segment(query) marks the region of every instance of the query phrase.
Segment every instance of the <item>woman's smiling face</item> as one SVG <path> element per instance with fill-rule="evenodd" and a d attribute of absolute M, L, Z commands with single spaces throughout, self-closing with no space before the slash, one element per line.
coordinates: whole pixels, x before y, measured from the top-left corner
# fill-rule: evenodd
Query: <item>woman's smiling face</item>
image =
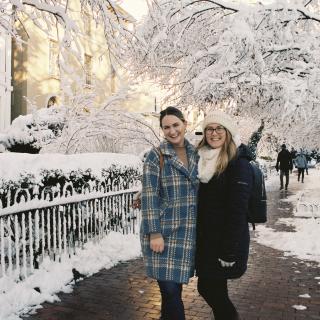
<path fill-rule="evenodd" d="M 183 146 L 184 144 L 184 139 L 186 128 L 187 123 L 183 121 L 177 117 L 173 115 L 167 115 L 165 116 L 164 116 L 161 123 L 163 132 L 166 139 L 167 140 L 175 146 Z"/>
<path fill-rule="evenodd" d="M 225 142 L 226 138 L 226 130 L 222 125 L 215 123 L 211 123 L 210 125 L 209 123 L 205 129 L 205 138 L 210 147 L 214 149 L 222 147 Z"/>

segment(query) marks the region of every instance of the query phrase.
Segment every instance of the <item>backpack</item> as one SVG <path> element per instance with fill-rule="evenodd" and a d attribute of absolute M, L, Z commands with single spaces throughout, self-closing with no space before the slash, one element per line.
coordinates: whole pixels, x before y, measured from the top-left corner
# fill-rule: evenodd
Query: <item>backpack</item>
<path fill-rule="evenodd" d="M 248 222 L 252 224 L 254 231 L 255 229 L 255 223 L 265 223 L 267 220 L 267 198 L 265 186 L 265 181 L 263 173 L 259 167 L 258 163 L 253 161 L 249 161 L 251 166 L 253 174 L 253 186 L 249 202 Z"/>

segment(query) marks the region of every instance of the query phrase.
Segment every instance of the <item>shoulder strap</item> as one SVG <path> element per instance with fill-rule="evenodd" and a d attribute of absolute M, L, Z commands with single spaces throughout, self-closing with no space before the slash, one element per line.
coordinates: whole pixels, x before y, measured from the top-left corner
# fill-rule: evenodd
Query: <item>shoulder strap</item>
<path fill-rule="evenodd" d="M 164 164 L 164 157 L 162 152 L 161 151 L 160 147 L 157 148 L 157 149 L 159 153 L 159 157 L 160 171 L 160 173 L 162 169 Z"/>

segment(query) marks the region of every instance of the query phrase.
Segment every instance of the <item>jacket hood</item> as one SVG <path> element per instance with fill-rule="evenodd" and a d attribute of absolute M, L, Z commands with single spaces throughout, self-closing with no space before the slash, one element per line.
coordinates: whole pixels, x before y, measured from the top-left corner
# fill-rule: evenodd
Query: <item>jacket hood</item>
<path fill-rule="evenodd" d="M 240 158 L 245 158 L 249 160 L 247 161 L 251 161 L 254 160 L 254 157 L 252 153 L 248 147 L 249 146 L 247 146 L 243 144 L 241 144 L 238 148 L 237 152 L 237 156 Z"/>

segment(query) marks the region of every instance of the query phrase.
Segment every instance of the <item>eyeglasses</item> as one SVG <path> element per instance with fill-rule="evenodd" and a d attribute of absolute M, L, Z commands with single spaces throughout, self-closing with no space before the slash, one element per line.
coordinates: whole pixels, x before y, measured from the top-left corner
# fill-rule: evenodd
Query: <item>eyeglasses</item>
<path fill-rule="evenodd" d="M 215 128 L 209 127 L 205 129 L 205 132 L 209 134 L 213 134 L 214 132 L 214 130 L 217 134 L 221 134 L 225 132 L 225 128 L 221 126 L 219 126 Z"/>

